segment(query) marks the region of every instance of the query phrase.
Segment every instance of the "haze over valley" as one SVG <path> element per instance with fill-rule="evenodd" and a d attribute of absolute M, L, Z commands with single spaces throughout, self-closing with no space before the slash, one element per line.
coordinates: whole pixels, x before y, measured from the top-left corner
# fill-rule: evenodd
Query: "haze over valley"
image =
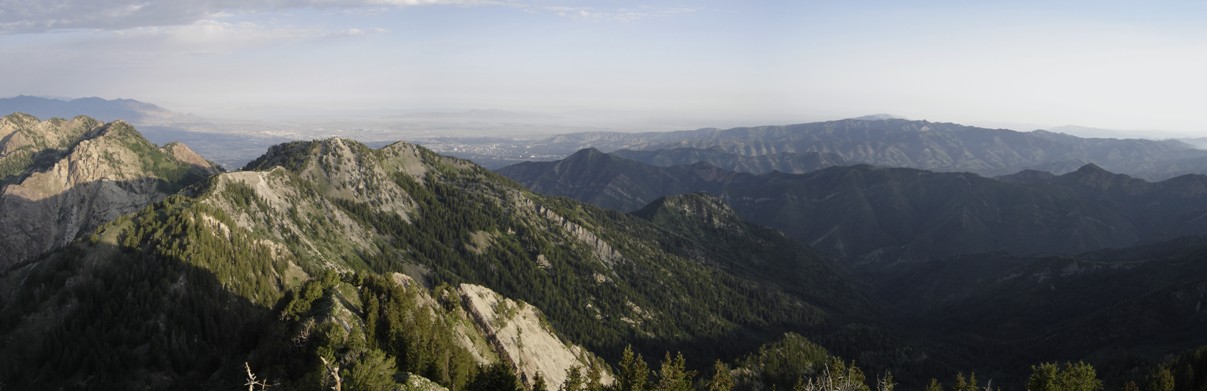
<path fill-rule="evenodd" d="M 1207 3 L 1179 1 L 1127 2 L 664 2 L 528 0 L 122 1 L 0 2 L 0 286 L 0 389 L 411 390 L 1203 391 L 1207 389 L 1207 126 L 1200 92 L 1207 89 Z"/>

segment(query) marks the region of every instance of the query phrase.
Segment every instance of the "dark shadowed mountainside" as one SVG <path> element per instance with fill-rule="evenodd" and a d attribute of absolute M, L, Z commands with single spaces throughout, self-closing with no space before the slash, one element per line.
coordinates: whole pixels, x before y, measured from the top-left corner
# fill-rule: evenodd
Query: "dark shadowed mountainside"
<path fill-rule="evenodd" d="M 619 210 L 635 209 L 653 197 L 689 192 L 705 192 L 721 198 L 748 221 L 778 229 L 800 242 L 859 264 L 875 265 L 996 251 L 1022 255 L 1049 254 L 1073 254 L 1092 250 L 1121 247 L 1207 232 L 1207 176 L 1189 175 L 1155 183 L 1111 173 L 1091 164 L 1061 176 L 1029 171 L 995 180 L 968 173 L 944 173 L 902 168 L 881 168 L 869 166 L 833 167 L 805 174 L 774 173 L 761 175 L 734 173 L 703 164 L 659 168 L 587 149 L 561 161 L 522 163 L 498 171 L 539 192 L 569 197 Z"/>

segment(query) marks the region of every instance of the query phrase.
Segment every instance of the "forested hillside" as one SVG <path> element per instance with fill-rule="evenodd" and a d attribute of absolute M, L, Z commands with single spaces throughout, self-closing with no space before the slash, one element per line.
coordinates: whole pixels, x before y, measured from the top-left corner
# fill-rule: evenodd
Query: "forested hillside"
<path fill-rule="evenodd" d="M 843 335 L 842 324 L 875 322 L 875 308 L 822 258 L 801 247 L 776 248 L 774 252 L 814 284 L 764 284 L 742 264 L 759 260 L 732 259 L 720 250 L 689 251 L 692 242 L 676 239 L 690 219 L 666 227 L 635 217 L 563 200 L 541 197 L 468 162 L 442 157 L 403 142 L 376 151 L 344 139 L 279 145 L 242 171 L 220 174 L 178 195 L 105 225 L 83 241 L 27 265 L 7 270 L 4 279 L 4 335 L 23 342 L 6 346 L 7 358 L 42 353 L 42 360 L 5 362 L 6 378 L 34 382 L 61 378 L 61 385 L 89 384 L 104 374 L 104 381 L 174 385 L 227 381 L 275 335 L 295 327 L 272 319 L 287 319 L 296 294 L 312 295 L 314 279 L 333 273 L 344 276 L 343 295 L 326 301 L 356 308 L 350 297 L 361 296 L 374 275 L 405 272 L 425 285 L 476 283 L 542 308 L 553 328 L 568 339 L 612 357 L 628 344 L 644 352 L 684 351 L 693 357 L 733 357 L 789 329 L 819 335 Z M 778 234 L 741 223 L 724 232 L 700 231 L 688 240 L 715 241 L 718 234 L 739 246 L 754 248 L 761 243 L 786 241 Z M 436 376 L 415 370 L 393 347 L 381 350 L 407 372 Z M 113 351 L 137 361 L 119 368 L 102 353 Z M 147 349 L 174 344 L 180 347 L 155 350 L 181 356 L 157 361 Z M 355 354 L 338 357 L 345 366 L 371 357 L 351 346 Z M 285 373 L 315 373 L 313 359 L 302 365 Z M 66 346 L 79 345 L 81 354 L 60 354 Z M 461 381 L 443 375 L 432 380 L 447 385 Z M 149 331 L 167 338 L 147 345 Z M 362 308 L 350 310 L 365 320 L 371 312 Z M 13 376 L 41 371 L 45 376 L 22 378 Z M 309 331 L 306 338 L 326 338 Z"/>
<path fill-rule="evenodd" d="M 842 262 L 774 230 L 745 221 L 732 192 L 718 196 L 696 193 L 659 197 L 630 214 L 534 193 L 479 166 L 401 142 L 375 150 L 349 139 L 279 144 L 241 171 L 218 174 L 162 190 L 176 193 L 105 222 L 63 247 L 4 268 L 0 275 L 0 384 L 19 389 L 232 389 L 267 384 L 288 389 L 511 389 L 622 390 L 743 389 L 870 390 L 951 388 L 970 391 L 989 385 L 1032 390 L 1117 390 L 1134 381 L 1147 391 L 1194 390 L 1199 383 L 1195 346 L 1202 344 L 1205 242 L 1192 238 L 1066 257 L 1022 257 L 997 253 L 890 263 L 855 274 Z M 935 183 L 987 183 L 989 189 L 1026 186 L 1020 193 L 1098 202 L 1104 208 L 1151 199 L 1139 212 L 1176 217 L 1195 205 L 1194 176 L 1154 184 L 1087 168 L 1060 177 L 1028 173 L 1000 180 L 911 170 L 856 167 L 820 170 L 807 191 L 827 183 L 864 192 L 876 177 L 895 178 L 899 195 Z M 95 128 L 137 147 L 147 145 L 132 128 L 112 123 Z M 158 163 L 170 150 L 150 147 L 136 155 Z M 146 170 L 148 184 L 164 171 Z"/>

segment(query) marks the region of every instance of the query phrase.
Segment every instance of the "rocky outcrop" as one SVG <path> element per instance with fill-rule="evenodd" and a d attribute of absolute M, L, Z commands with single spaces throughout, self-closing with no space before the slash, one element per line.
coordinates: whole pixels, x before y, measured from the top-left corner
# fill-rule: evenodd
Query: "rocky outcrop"
<path fill-rule="evenodd" d="M 509 363 L 525 383 L 530 386 L 537 373 L 544 378 L 551 389 L 557 389 L 564 383 L 567 371 L 573 368 L 585 369 L 601 363 L 600 359 L 582 347 L 566 342 L 559 338 L 536 308 L 526 303 L 508 299 L 485 287 L 463 283 L 459 288 L 464 304 L 504 360 Z M 606 385 L 613 382 L 613 377 L 602 369 L 600 382 Z"/>
<path fill-rule="evenodd" d="M 102 125 L 86 117 L 64 120 L 39 121 L 28 115 L 9 115 L 0 122 L 4 134 L 3 159 L 19 159 L 23 153 L 34 157 L 4 178 L 4 186 L 0 191 L 0 262 L 0 268 L 28 260 L 43 252 L 60 247 L 120 215 L 135 211 L 162 199 L 174 191 L 215 173 L 217 169 L 181 143 L 159 148 L 145 140 L 129 125 L 120 121 Z"/>

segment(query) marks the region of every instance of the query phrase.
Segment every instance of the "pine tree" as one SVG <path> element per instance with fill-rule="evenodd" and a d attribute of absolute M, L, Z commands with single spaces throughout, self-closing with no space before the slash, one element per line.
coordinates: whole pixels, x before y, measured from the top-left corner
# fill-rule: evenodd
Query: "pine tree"
<path fill-rule="evenodd" d="M 1027 384 L 1027 391 L 1098 391 L 1102 389 L 1102 383 L 1097 377 L 1096 372 L 1092 366 L 1084 362 L 1066 363 L 1062 369 L 1054 363 L 1043 363 L 1037 366 L 1032 366 L 1032 371 Z"/>
<path fill-rule="evenodd" d="M 1043 363 L 1037 366 L 1032 366 L 1032 372 L 1028 380 L 1026 388 L 1027 391 L 1059 391 L 1058 386 L 1058 368 L 1055 363 Z"/>
<path fill-rule="evenodd" d="M 932 378 L 926 388 L 925 391 L 943 391 L 943 387 L 942 386 L 938 380 L 934 378 Z"/>
<path fill-rule="evenodd" d="M 605 389 L 602 383 L 602 366 L 592 363 L 587 373 L 585 389 L 588 391 L 601 391 Z"/>
<path fill-rule="evenodd" d="M 545 381 L 542 375 L 538 372 L 534 377 L 532 386 L 530 391 L 547 391 L 547 386 Z"/>
<path fill-rule="evenodd" d="M 719 359 L 714 362 L 714 373 L 713 378 L 708 382 L 708 391 L 731 391 L 734 387 L 734 381 L 730 370 L 728 366 Z"/>
<path fill-rule="evenodd" d="M 1155 374 L 1149 384 L 1148 391 L 1174 391 L 1175 385 L 1174 376 L 1168 368 L 1163 368 Z"/>
<path fill-rule="evenodd" d="M 466 385 L 466 390 L 473 391 L 523 391 L 515 374 L 509 365 L 502 362 L 498 362 L 485 368 Z"/>
<path fill-rule="evenodd" d="M 891 372 L 887 372 L 877 380 L 877 391 L 894 391 L 896 384 L 893 380 Z"/>
<path fill-rule="evenodd" d="M 1066 363 L 1061 375 L 1061 385 L 1063 391 L 1098 391 L 1103 388 L 1102 383 L 1097 377 L 1096 371 L 1090 364 L 1082 362 L 1076 363 Z M 1172 383 L 1170 390 L 1172 391 Z"/>
<path fill-rule="evenodd" d="M 392 377 L 396 371 L 393 360 L 388 358 L 385 353 L 377 349 L 371 349 L 344 375 L 343 384 L 350 391 L 384 391 L 393 389 L 395 385 Z"/>
<path fill-rule="evenodd" d="M 583 381 L 581 371 L 579 367 L 573 367 L 568 369 L 565 381 L 561 386 L 559 390 L 562 391 L 578 391 L 582 390 Z"/>
<path fill-rule="evenodd" d="M 621 359 L 616 388 L 617 391 L 642 391 L 646 389 L 649 375 L 649 368 L 642 358 L 634 353 L 631 346 L 626 346 Z"/>
<path fill-rule="evenodd" d="M 678 353 L 674 359 L 667 351 L 660 366 L 658 383 L 655 388 L 656 391 L 688 391 L 692 390 L 692 382 L 695 372 L 686 370 L 686 364 L 682 353 Z"/>

